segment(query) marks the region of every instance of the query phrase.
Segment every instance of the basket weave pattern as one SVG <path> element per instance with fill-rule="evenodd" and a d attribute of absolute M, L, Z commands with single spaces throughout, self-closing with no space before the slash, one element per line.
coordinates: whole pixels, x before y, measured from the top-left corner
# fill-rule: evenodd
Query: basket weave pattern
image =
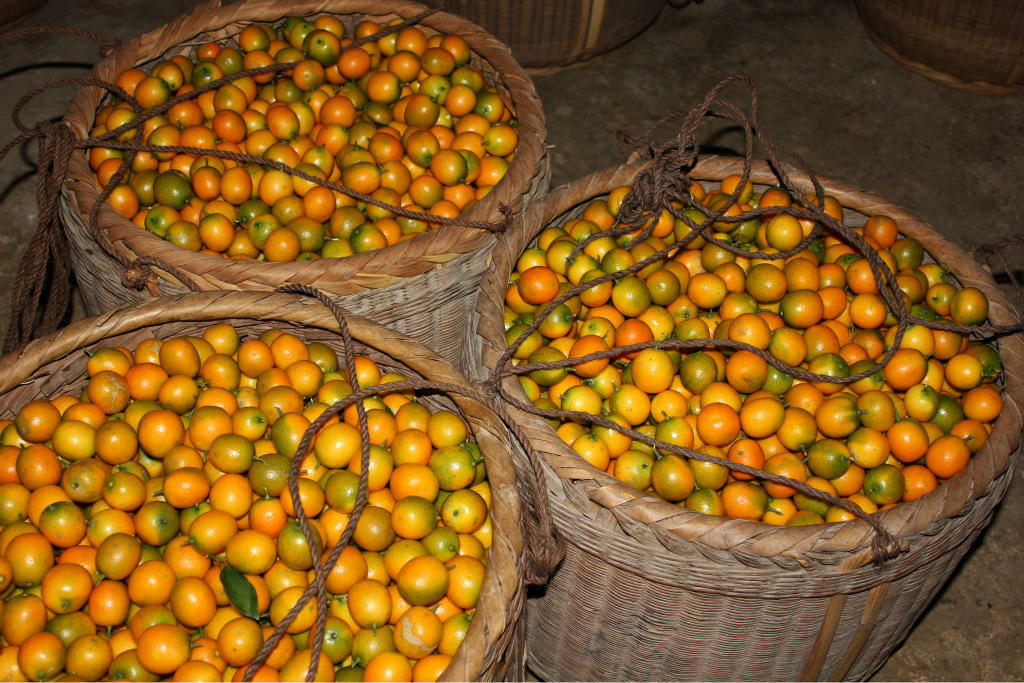
<path fill-rule="evenodd" d="M 972 459 L 966 470 L 932 493 L 912 503 L 899 505 L 878 515 L 886 528 L 905 542 L 907 551 L 882 568 L 870 564 L 872 531 L 864 521 L 805 527 L 781 527 L 705 515 L 655 500 L 584 463 L 540 418 L 509 409 L 529 444 L 542 457 L 555 524 L 567 541 L 567 555 L 542 594 L 527 604 L 527 642 L 534 671 L 549 680 L 613 679 L 770 680 L 863 679 L 879 668 L 933 598 L 982 529 L 1008 486 L 1020 441 L 1024 390 L 1021 340 L 1015 336 L 1000 341 L 1005 377 L 1004 408 L 987 444 Z M 517 222 L 493 252 L 494 265 L 482 283 L 474 318 L 476 334 L 467 343 L 464 364 L 470 377 L 485 375 L 505 350 L 502 307 L 506 283 L 521 252 L 544 227 L 579 214 L 587 202 L 631 181 L 643 164 L 604 170 L 553 192 Z M 989 298 L 993 323 L 1016 322 L 1017 315 L 987 273 L 963 251 L 904 210 L 858 189 L 820 178 L 826 190 L 846 207 L 846 224 L 861 225 L 873 213 L 895 218 L 904 234 L 918 238 L 934 258 L 948 267 L 962 285 L 978 286 Z M 689 172 L 692 179 L 712 182 L 742 171 L 741 159 L 708 157 Z M 766 163 L 755 163 L 751 179 L 762 188 L 779 182 Z M 810 188 L 807 175 L 789 172 L 801 187 Z M 506 387 L 518 396 L 518 382 L 512 377 Z M 519 450 L 520 467 L 529 466 L 524 452 Z"/>
<path fill-rule="evenodd" d="M 147 339 L 199 334 L 213 322 L 227 322 L 253 337 L 269 327 L 277 327 L 309 342 L 322 341 L 341 353 L 342 343 L 337 321 L 325 307 L 309 299 L 285 294 L 213 292 L 154 300 L 75 323 L 52 336 L 34 341 L 20 351 L 0 358 L 0 415 L 9 416 L 28 400 L 77 392 L 87 379 L 85 349 L 114 345 L 134 346 Z M 464 417 L 484 456 L 492 489 L 493 541 L 479 602 L 465 639 L 446 671 L 443 680 L 522 680 L 524 659 L 522 610 L 525 599 L 521 566 L 523 542 L 519 527 L 520 510 L 513 465 L 510 460 L 507 429 L 495 414 L 475 400 L 434 393 L 420 397 L 429 408 L 454 410 Z M 370 356 L 384 370 L 470 388 L 464 376 L 428 348 L 400 334 L 354 315 L 346 319 L 356 344 L 356 352 Z"/>
<path fill-rule="evenodd" d="M 8 31 L 29 18 L 38 11 L 46 4 L 46 0 L 4 0 L 0 5 L 0 33 Z"/>
<path fill-rule="evenodd" d="M 971 2 L 946 2 L 942 0 L 857 0 L 856 4 L 871 41 L 889 57 L 918 74 L 945 85 L 979 94 L 1000 95 L 1024 95 L 1024 3 L 1017 0 L 975 0 Z"/>
<path fill-rule="evenodd" d="M 638 35 L 654 21 L 665 4 L 665 0 L 573 0 L 566 2 L 551 2 L 543 0 L 517 0 L 513 2 L 496 2 L 484 0 L 450 0 L 443 2 L 429 0 L 425 3 L 432 6 L 442 6 L 448 11 L 465 17 L 490 31 L 505 43 L 523 66 L 532 69 L 552 69 L 568 66 L 606 53 Z"/>
<path fill-rule="evenodd" d="M 448 225 L 374 252 L 337 259 L 287 263 L 230 260 L 182 250 L 127 221 L 105 202 L 99 210 L 99 229 L 105 231 L 123 257 L 150 256 L 185 271 L 204 290 L 271 290 L 287 282 L 311 285 L 342 297 L 339 302 L 351 311 L 395 328 L 427 344 L 450 360 L 456 359 L 475 285 L 484 272 L 485 262 L 481 257 L 496 240 L 489 231 Z M 507 205 L 517 212 L 547 191 L 550 177 L 543 112 L 530 78 L 514 60 L 506 47 L 477 25 L 441 11 L 426 18 L 419 27 L 428 33 L 460 34 L 472 47 L 475 60 L 510 104 L 519 124 L 519 146 L 504 179 L 464 216 L 470 220 L 498 221 L 499 206 Z M 259 0 L 220 7 L 213 2 L 123 46 L 95 67 L 92 76 L 111 83 L 122 70 L 190 51 L 200 41 L 229 39 L 249 22 L 273 22 L 289 15 L 311 17 L 327 12 L 338 15 L 350 28 L 365 17 L 382 23 L 399 16 L 411 18 L 427 8 L 405 0 L 372 3 L 361 0 L 282 2 L 278 0 Z M 120 262 L 103 251 L 88 229 L 88 216 L 101 191 L 92 178 L 84 151 L 73 155 L 62 195 L 61 214 L 71 248 L 72 261 L 88 314 L 95 315 L 124 303 L 155 296 L 184 293 L 189 290 L 169 273 L 156 268 L 147 288 L 140 292 L 123 286 Z M 107 94 L 99 88 L 84 88 L 70 104 L 65 119 L 77 137 L 88 138 L 96 110 Z"/>

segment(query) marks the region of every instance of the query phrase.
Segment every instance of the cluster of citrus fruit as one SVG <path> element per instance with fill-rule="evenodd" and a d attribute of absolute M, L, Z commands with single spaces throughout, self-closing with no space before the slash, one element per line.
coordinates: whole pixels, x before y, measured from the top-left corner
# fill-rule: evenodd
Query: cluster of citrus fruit
<path fill-rule="evenodd" d="M 225 257 L 280 262 L 352 255 L 380 249 L 438 225 L 394 214 L 387 206 L 449 218 L 457 217 L 488 193 L 506 172 L 519 140 L 510 106 L 471 60 L 471 49 L 462 37 L 425 33 L 414 25 L 350 49 L 342 49 L 352 41 L 340 19 L 325 14 L 311 22 L 291 16 L 277 28 L 264 24 L 247 25 L 236 37 L 238 47 L 209 42 L 196 46 L 194 58 L 178 55 L 152 65 L 149 73 L 134 67 L 120 73 L 115 82 L 147 112 L 206 84 L 253 68 L 294 63 L 289 70 L 243 77 L 179 103 L 145 121 L 143 129 L 127 128 L 117 139 L 159 147 L 179 146 L 239 153 L 266 159 L 365 194 L 383 205 L 364 202 L 276 168 L 212 156 L 155 151 L 137 152 L 128 174 L 110 192 L 108 200 L 124 218 L 185 249 Z M 100 186 L 106 188 L 122 165 L 126 151 L 96 146 L 89 151 L 89 162 Z M 129 102 L 116 102 L 99 109 L 91 135 L 97 136 L 131 123 L 136 117 Z M 354 28 L 355 39 L 374 35 L 383 27 L 366 19 Z"/>
<path fill-rule="evenodd" d="M 481 590 L 491 533 L 490 490 L 481 456 L 462 419 L 452 411 L 428 408 L 410 393 L 385 390 L 402 375 L 385 373 L 367 356 L 355 356 L 356 378 L 340 371 L 332 347 L 273 328 L 246 340 L 229 324 L 215 324 L 196 336 L 144 341 L 134 350 L 113 346 L 97 349 L 87 361 L 88 379 L 80 394 L 28 401 L 0 430 L 0 680 L 104 679 L 209 681 L 241 680 L 249 664 L 313 581 L 315 569 L 340 542 L 356 503 L 362 463 L 356 404 L 327 419 L 301 464 L 297 501 L 287 487 L 288 471 L 305 431 L 329 406 L 359 389 L 381 385 L 380 393 L 364 400 L 370 435 L 367 504 L 337 562 L 325 575 L 329 601 L 316 680 L 434 680 L 445 669 L 466 633 Z M 305 680 L 318 613 L 316 598 L 306 603 L 256 675 L 255 680 Z M 300 506 L 310 523 L 317 547 L 311 547 L 296 518 Z"/>
<path fill-rule="evenodd" d="M 885 368 L 851 383 L 800 381 L 748 348 L 687 346 L 682 352 L 658 341 L 711 339 L 745 343 L 788 366 L 821 376 L 846 378 L 872 369 L 897 342 L 898 320 L 880 292 L 868 258 L 827 231 L 793 256 L 781 260 L 738 254 L 706 240 L 666 210 L 654 221 L 652 235 L 627 249 L 640 230 L 616 238 L 603 232 L 617 226 L 618 210 L 631 188 L 621 187 L 587 205 L 580 216 L 545 228 L 520 258 L 505 294 L 506 342 L 521 341 L 512 363 L 564 362 L 566 367 L 542 366 L 519 375 L 521 384 L 537 408 L 598 415 L 609 422 L 599 426 L 577 417 L 548 420 L 564 441 L 590 464 L 639 489 L 696 511 L 781 525 L 813 524 L 851 519 L 851 511 L 789 486 L 652 446 L 612 428 L 615 424 L 661 442 L 793 479 L 871 512 L 921 497 L 961 470 L 986 440 L 1003 403 L 996 381 L 1002 368 L 996 349 L 958 333 L 910 323 Z M 974 326 L 988 320 L 988 300 L 976 287 L 957 288 L 939 263 L 927 262 L 919 240 L 901 236 L 893 219 L 875 215 L 855 230 L 895 275 L 893 292 L 919 320 Z M 810 235 L 815 223 L 783 212 L 766 211 L 757 218 L 715 221 L 711 229 L 721 242 L 766 255 L 796 250 Z M 709 190 L 694 182 L 684 214 L 701 226 L 707 219 L 696 203 L 718 211 L 734 192 L 738 200 L 725 215 L 794 205 L 794 198 L 778 187 L 759 192 L 737 175 Z M 631 267 L 688 237 L 692 240 L 638 271 L 598 283 L 553 308 L 548 304 L 572 288 Z M 825 196 L 823 210 L 842 224 L 844 209 L 834 197 Z M 614 354 L 614 348 L 646 342 L 650 347 Z M 571 363 L 572 359 L 608 351 L 611 356 Z M 798 198 L 807 207 L 818 200 L 810 196 Z M 539 328 L 522 338 L 539 316 Z"/>

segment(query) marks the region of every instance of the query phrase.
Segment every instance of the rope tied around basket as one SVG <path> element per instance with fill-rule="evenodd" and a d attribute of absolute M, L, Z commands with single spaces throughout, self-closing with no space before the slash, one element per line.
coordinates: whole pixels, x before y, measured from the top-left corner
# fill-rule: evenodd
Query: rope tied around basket
<path fill-rule="evenodd" d="M 908 550 L 908 542 L 893 535 L 880 521 L 857 506 L 803 483 L 728 460 L 660 441 L 601 416 L 582 412 L 541 409 L 522 399 L 515 382 L 510 390 L 504 379 L 540 370 L 568 368 L 595 360 L 613 358 L 651 348 L 675 349 L 683 352 L 714 348 L 749 351 L 780 371 L 806 382 L 849 384 L 880 372 L 899 349 L 905 333 L 910 324 L 987 337 L 1019 332 L 1022 326 L 991 325 L 961 326 L 949 322 L 925 320 L 911 314 L 899 290 L 894 273 L 862 236 L 824 212 L 825 189 L 803 159 L 766 138 L 758 120 L 756 87 L 747 76 L 732 76 L 722 81 L 690 111 L 666 115 L 657 125 L 685 116 L 680 134 L 665 144 L 658 144 L 650 137 L 653 127 L 644 136 L 620 135 L 620 140 L 652 159 L 648 166 L 637 172 L 632 191 L 622 201 L 616 222 L 609 230 L 592 234 L 576 246 L 571 258 L 592 241 L 609 236 L 635 235 L 633 244 L 649 235 L 664 210 L 691 229 L 683 238 L 627 268 L 583 282 L 561 293 L 534 315 L 534 319 L 502 355 L 486 384 L 487 390 L 520 411 L 549 419 L 568 419 L 612 429 L 652 448 L 725 467 L 766 481 L 786 485 L 803 494 L 835 506 L 864 520 L 872 529 L 870 552 L 873 561 L 881 564 Z M 848 244 L 868 261 L 880 296 L 898 321 L 891 347 L 869 368 L 846 377 L 819 374 L 785 364 L 767 352 L 745 343 L 726 339 L 665 340 L 627 345 L 559 361 L 512 363 L 513 356 L 530 335 L 535 333 L 550 311 L 592 287 L 633 274 L 681 250 L 698 237 L 738 255 L 753 259 L 778 260 L 800 253 L 826 229 Z M 695 132 L 698 122 L 709 115 L 731 118 L 743 127 L 746 142 L 742 178 L 723 205 L 715 210 L 689 198 L 690 179 L 687 174 L 699 155 Z M 721 241 L 713 236 L 714 222 L 739 223 L 770 214 L 788 214 L 814 223 L 814 227 L 798 246 L 786 252 L 764 253 Z M 784 189 L 794 201 L 790 207 L 773 206 L 727 215 L 727 209 L 738 202 L 742 186 L 749 180 L 755 138 L 767 151 L 768 159 Z M 752 103 L 748 114 L 716 98 L 723 87 L 741 81 L 750 90 Z M 782 153 L 797 160 L 810 179 L 814 192 L 812 200 L 805 197 L 778 160 Z M 684 213 L 683 208 L 698 209 L 705 218 L 699 223 Z M 1001 254 L 1002 243 L 981 254 Z M 722 106 L 725 113 L 710 112 L 711 106 Z M 1013 238 L 1014 246 L 1024 245 L 1024 239 Z M 664 178 L 665 173 L 679 177 Z"/>
<path fill-rule="evenodd" d="M 1024 307 L 1024 285 L 1016 275 L 1006 257 L 1006 250 L 1024 247 L 1024 235 L 1019 234 L 1009 236 L 997 242 L 978 246 L 970 254 L 991 271 L 994 260 L 998 260 L 1011 283 L 1014 288 L 1019 303 Z M 1024 331 L 1024 322 L 1013 325 L 1004 326 L 1010 333 Z M 1021 313 L 1017 311 L 1018 319 Z"/>
<path fill-rule="evenodd" d="M 517 483 L 523 483 L 518 488 L 521 500 L 525 508 L 521 521 L 525 527 L 524 568 L 524 581 L 529 586 L 541 586 L 546 584 L 553 571 L 565 554 L 565 539 L 558 531 L 553 519 L 539 454 L 533 447 L 518 421 L 513 419 L 501 399 L 505 397 L 500 388 L 495 385 L 502 379 L 496 373 L 488 380 L 473 383 L 479 395 L 478 399 L 499 415 L 505 424 L 515 435 L 531 462 L 532 467 L 527 471 L 521 473 L 517 467 Z"/>
<path fill-rule="evenodd" d="M 66 318 L 69 310 L 71 273 L 67 243 L 63 236 L 58 209 L 62 186 L 72 154 L 84 145 L 64 123 L 41 122 L 34 128 L 28 128 L 20 120 L 20 113 L 35 97 L 49 89 L 71 85 L 103 87 L 133 104 L 136 114 L 142 112 L 136 102 L 121 88 L 94 78 L 67 78 L 37 86 L 22 97 L 12 110 L 12 120 L 22 133 L 0 150 L 0 161 L 21 143 L 34 138 L 39 139 L 39 150 L 37 202 L 39 209 L 39 225 L 31 243 L 44 245 L 44 249 L 28 248 L 24 254 L 14 286 L 11 308 L 12 320 L 5 339 L 4 351 L 8 352 L 37 336 L 55 331 Z M 125 272 L 124 285 L 142 289 L 150 280 L 150 265 L 158 266 L 175 275 L 193 291 L 202 291 L 187 274 L 152 257 L 131 258 L 115 248 L 106 234 L 97 228 L 98 214 L 103 203 L 128 171 L 136 154 L 133 150 L 113 175 L 91 210 L 89 224 L 91 233 L 103 249 L 117 259 Z M 144 121 L 134 119 L 130 125 L 140 131 Z M 40 305 L 43 307 L 42 320 L 38 321 Z M 52 297 L 43 296 L 48 289 Z M 52 273 L 47 271 L 52 263 Z"/>
<path fill-rule="evenodd" d="M 14 148 L 32 138 L 40 139 L 40 161 L 38 168 L 40 226 L 32 243 L 46 245 L 46 249 L 28 248 L 23 258 L 12 301 L 12 323 L 8 330 L 3 351 L 10 351 L 37 336 L 55 331 L 67 317 L 70 309 L 71 270 L 67 244 L 62 235 L 57 207 L 71 157 L 75 151 L 100 147 L 126 151 L 125 159 L 100 193 L 89 214 L 87 228 L 102 249 L 117 261 L 123 271 L 121 281 L 127 287 L 159 292 L 152 268 L 163 270 L 193 292 L 205 290 L 190 274 L 155 257 L 132 256 L 117 248 L 99 224 L 99 212 L 115 188 L 127 174 L 138 152 L 170 152 L 222 158 L 242 164 L 255 163 L 276 169 L 409 219 L 439 226 L 454 225 L 501 234 L 511 225 L 513 211 L 508 204 L 499 204 L 500 220 L 485 221 L 459 217 L 447 217 L 394 206 L 331 181 L 314 176 L 273 160 L 217 149 L 206 149 L 184 146 L 154 146 L 118 138 L 132 132 L 141 140 L 146 121 L 163 114 L 174 106 L 242 78 L 286 71 L 294 67 L 297 61 L 249 69 L 216 79 L 144 112 L 134 98 L 117 85 L 94 78 L 73 78 L 56 80 L 34 88 L 21 98 L 12 111 L 12 117 L 21 134 L 0 150 L 0 162 Z M 20 113 L 31 100 L 44 91 L 70 85 L 98 87 L 133 106 L 135 118 L 117 128 L 92 138 L 78 139 L 66 124 L 43 122 L 30 129 L 20 122 Z M 440 10 L 433 8 L 342 46 L 342 51 L 354 49 L 419 23 Z M 101 42 L 101 54 L 110 54 L 121 42 L 106 39 L 87 31 L 57 27 L 42 27 L 5 34 L 0 40 L 43 32 L 82 35 Z M 57 296 L 47 301 L 42 293 L 47 287 Z M 44 162 L 43 148 L 52 150 L 53 160 L 49 155 Z M 47 265 L 53 263 L 52 273 L 47 271 Z M 41 322 L 39 306 L 44 306 Z"/>
<path fill-rule="evenodd" d="M 354 404 L 357 411 L 361 444 L 359 484 L 354 508 L 338 542 L 327 557 L 321 561 L 314 558 L 314 580 L 263 644 L 245 671 L 243 680 L 250 681 L 271 654 L 282 638 L 287 636 L 287 630 L 310 600 L 317 600 L 317 616 L 310 644 L 311 658 L 305 681 L 314 681 L 319 655 L 322 648 L 326 619 L 328 615 L 326 577 L 335 566 L 342 552 L 350 543 L 357 524 L 367 503 L 370 450 L 370 436 L 364 399 L 386 392 L 410 390 L 426 390 L 462 396 L 478 401 L 497 414 L 501 414 L 490 400 L 475 388 L 439 381 L 415 378 L 401 380 L 356 390 L 327 408 L 311 424 L 303 434 L 291 463 L 287 479 L 288 490 L 293 500 L 299 500 L 298 481 L 302 464 L 316 436 L 326 422 Z M 277 292 L 300 294 L 313 297 L 329 309 L 337 321 L 342 339 L 342 351 L 339 358 L 350 378 L 356 377 L 355 346 L 346 318 L 349 314 L 329 294 L 308 285 L 289 284 L 275 288 Z M 546 580 L 551 568 L 539 568 L 533 559 L 534 545 L 531 541 L 525 549 L 524 570 L 526 576 L 540 577 L 539 582 Z M 316 547 L 316 537 L 302 507 L 298 504 L 295 516 L 312 554 Z M 540 538 L 535 540 L 542 546 L 552 546 Z"/>
<path fill-rule="evenodd" d="M 5 353 L 28 341 L 31 336 L 25 332 L 35 329 L 42 304 L 40 328 L 45 332 L 53 332 L 65 321 L 70 304 L 70 289 L 71 265 L 64 241 L 58 210 L 59 192 L 49 183 L 40 182 L 37 189 L 38 225 L 18 269 L 11 294 L 10 313 L 11 317 L 4 344 Z M 45 122 L 39 125 L 40 136 L 38 166 L 40 178 L 66 174 L 74 137 L 66 126 Z M 15 142 L 6 146 L 0 153 L 0 161 L 14 147 L 29 136 L 23 133 Z M 48 288 L 47 280 L 53 282 Z"/>
<path fill-rule="evenodd" d="M 298 487 L 298 480 L 302 463 L 316 435 L 329 419 L 354 403 L 356 407 L 361 445 L 361 468 L 355 505 L 339 541 L 325 561 L 315 556 L 317 545 L 316 538 L 302 505 L 295 505 L 295 516 L 313 558 L 314 580 L 264 642 L 244 672 L 243 681 L 252 681 L 257 671 L 266 661 L 307 603 L 315 597 L 317 604 L 317 614 L 314 633 L 310 643 L 310 664 L 305 680 L 311 683 L 315 678 L 323 643 L 327 613 L 326 577 L 350 542 L 366 504 L 370 451 L 370 441 L 367 414 L 361 399 L 374 393 L 364 390 L 353 394 L 327 408 L 304 433 L 288 470 L 287 487 L 293 501 L 301 500 Z M 346 312 L 338 306 L 326 295 L 310 287 L 294 285 L 277 290 L 312 295 L 327 306 L 337 320 L 342 339 L 342 360 L 350 378 L 356 376 L 354 343 L 345 318 Z"/>
<path fill-rule="evenodd" d="M 696 161 L 698 155 L 697 130 L 704 117 L 710 114 L 711 107 L 718 104 L 733 113 L 733 118 L 744 125 L 747 146 L 744 158 L 744 177 L 749 176 L 753 150 L 753 138 L 751 134 L 751 121 L 757 121 L 757 92 L 749 78 L 741 75 L 724 79 L 707 94 L 704 99 L 687 111 L 672 112 L 652 124 L 643 135 L 635 135 L 622 130 L 615 134 L 624 153 L 634 152 L 638 159 L 651 159 L 651 165 L 634 176 L 632 191 L 623 201 L 619 219 L 624 223 L 637 223 L 648 214 L 659 213 L 662 209 L 681 204 L 688 199 L 689 181 L 684 171 Z M 751 115 L 749 120 L 733 103 L 717 99 L 719 92 L 734 80 L 741 80 L 751 85 Z M 653 131 L 680 117 L 685 117 L 679 133 L 672 140 L 659 144 L 652 137 Z M 645 237 L 636 237 L 634 243 L 642 241 Z"/>
<path fill-rule="evenodd" d="M 59 217 L 59 188 L 43 178 L 65 177 L 76 139 L 67 126 L 44 121 L 33 130 L 24 126 L 19 119 L 20 112 L 31 98 L 46 89 L 37 88 L 16 105 L 11 117 L 21 134 L 0 150 L 0 161 L 19 145 L 32 138 L 39 138 L 39 146 L 37 166 L 40 179 L 37 189 L 38 225 L 19 267 L 11 295 L 11 319 L 4 343 L 4 353 L 30 340 L 38 324 L 40 334 L 54 331 L 66 320 L 70 305 L 70 288 L 71 266 L 65 245 Z M 0 44 L 23 37 L 49 34 L 77 35 L 100 43 L 100 56 L 105 57 L 121 46 L 119 40 L 106 38 L 87 30 L 68 27 L 31 27 L 0 34 Z"/>

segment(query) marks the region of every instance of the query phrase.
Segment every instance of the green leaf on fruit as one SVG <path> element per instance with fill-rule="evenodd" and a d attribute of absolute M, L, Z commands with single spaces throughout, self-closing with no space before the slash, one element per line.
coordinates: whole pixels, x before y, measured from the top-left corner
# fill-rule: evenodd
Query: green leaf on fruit
<path fill-rule="evenodd" d="M 226 593 L 232 605 L 245 616 L 255 620 L 259 619 L 257 592 L 246 576 L 226 564 L 221 570 L 220 577 Z"/>

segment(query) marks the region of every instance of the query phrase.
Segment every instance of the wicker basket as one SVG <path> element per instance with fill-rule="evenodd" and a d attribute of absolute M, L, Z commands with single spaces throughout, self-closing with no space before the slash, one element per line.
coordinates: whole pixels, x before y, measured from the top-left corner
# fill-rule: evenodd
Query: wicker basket
<path fill-rule="evenodd" d="M 275 293 L 212 292 L 152 300 L 74 323 L 54 335 L 33 341 L 19 351 L 0 358 L 0 416 L 9 417 L 23 404 L 38 397 L 53 397 L 78 390 L 87 377 L 85 349 L 114 345 L 132 347 L 146 339 L 198 334 L 212 323 L 227 322 L 253 337 L 269 327 L 277 327 L 309 341 L 325 342 L 341 352 L 342 339 L 336 319 L 327 308 L 311 298 Z M 480 599 L 465 640 L 443 676 L 447 680 L 523 680 L 522 608 L 525 600 L 521 564 L 523 544 L 519 526 L 520 508 L 513 465 L 508 455 L 507 430 L 495 414 L 473 399 L 430 392 L 420 397 L 427 406 L 458 411 L 465 419 L 484 456 L 492 489 L 492 516 L 494 533 Z M 431 350 L 403 335 L 354 315 L 346 319 L 358 353 L 366 354 L 386 370 L 469 388 L 465 377 Z"/>
<path fill-rule="evenodd" d="M 870 563 L 872 530 L 863 520 L 805 527 L 782 527 L 706 515 L 655 500 L 585 463 L 539 418 L 510 408 L 510 419 L 522 442 L 541 456 L 554 523 L 566 540 L 566 556 L 542 592 L 527 602 L 527 645 L 531 669 L 544 680 L 814 680 L 865 679 L 875 672 L 907 634 L 986 525 L 1009 485 L 1020 439 L 1024 342 L 1015 336 L 1000 342 L 1005 374 L 1005 409 L 995 424 L 990 439 L 965 470 L 932 493 L 877 515 L 886 529 L 906 542 L 908 550 L 882 567 Z M 521 252 L 544 227 L 578 215 L 589 201 L 631 181 L 644 164 L 634 164 L 598 172 L 557 190 L 531 208 L 494 249 L 492 269 L 483 280 L 463 365 L 472 379 L 487 375 L 506 348 L 502 309 L 506 283 Z M 994 323 L 1015 322 L 1016 315 L 989 275 L 964 252 L 905 211 L 861 190 L 822 179 L 825 189 L 846 207 L 847 224 L 862 224 L 870 214 L 887 214 L 952 270 L 959 282 L 979 287 L 989 296 Z M 713 181 L 743 170 L 741 159 L 708 157 L 690 172 L 692 180 Z M 756 161 L 751 179 L 761 188 L 779 183 L 766 163 Z M 505 388 L 525 401 L 517 379 L 508 378 Z M 794 171 L 791 177 L 807 191 L 807 176 Z M 529 467 L 524 451 L 516 450 L 519 467 Z"/>
<path fill-rule="evenodd" d="M 996 95 L 1024 95 L 1024 3 L 1017 0 L 976 0 L 972 1 L 924 0 L 857 0 L 856 5 L 870 39 L 884 53 L 895 61 L 917 73 L 941 84 L 979 94 Z"/>
<path fill-rule="evenodd" d="M 29 18 L 41 9 L 46 4 L 46 0 L 3 0 L 0 4 L 0 33 L 7 32 L 20 24 Z"/>
<path fill-rule="evenodd" d="M 271 263 L 223 259 L 180 249 L 125 220 L 106 203 L 99 212 L 99 225 L 124 258 L 153 257 L 186 273 L 204 290 L 271 290 L 285 283 L 307 284 L 339 296 L 349 310 L 405 332 L 453 361 L 458 358 L 458 349 L 476 285 L 485 268 L 484 254 L 496 239 L 491 232 L 448 225 L 378 251 L 343 258 L 291 263 Z M 365 0 L 304 0 L 297 2 L 258 0 L 221 6 L 214 2 L 128 43 L 99 64 L 90 75 L 112 83 L 120 70 L 188 51 L 199 41 L 228 38 L 249 22 L 272 22 L 289 15 L 312 16 L 329 11 L 350 24 L 366 17 L 383 23 L 397 16 L 412 17 L 427 9 L 421 5 L 403 0 L 372 2 Z M 504 179 L 465 215 L 471 220 L 498 221 L 498 206 L 506 204 L 516 211 L 547 191 L 550 175 L 541 105 L 530 80 L 505 47 L 479 27 L 451 14 L 435 13 L 421 23 L 422 30 L 461 35 L 470 45 L 480 65 L 510 102 L 519 121 L 520 144 Z M 85 154 L 79 150 L 72 159 L 62 197 L 61 214 L 70 244 L 72 260 L 87 312 L 93 316 L 128 301 L 189 291 L 172 274 L 156 268 L 147 288 L 140 292 L 123 285 L 121 263 L 102 250 L 87 227 L 88 216 L 101 191 L 92 178 Z M 77 137 L 87 138 L 98 106 L 107 92 L 91 86 L 79 92 L 68 108 L 65 119 Z"/>
<path fill-rule="evenodd" d="M 481 25 L 509 46 L 514 56 L 524 67 L 537 70 L 552 70 L 562 68 L 605 54 L 638 35 L 652 23 L 665 5 L 665 0 L 574 0 L 567 2 L 547 2 L 543 0 L 452 0 L 446 1 L 426 0 L 426 4 L 441 7 Z"/>

